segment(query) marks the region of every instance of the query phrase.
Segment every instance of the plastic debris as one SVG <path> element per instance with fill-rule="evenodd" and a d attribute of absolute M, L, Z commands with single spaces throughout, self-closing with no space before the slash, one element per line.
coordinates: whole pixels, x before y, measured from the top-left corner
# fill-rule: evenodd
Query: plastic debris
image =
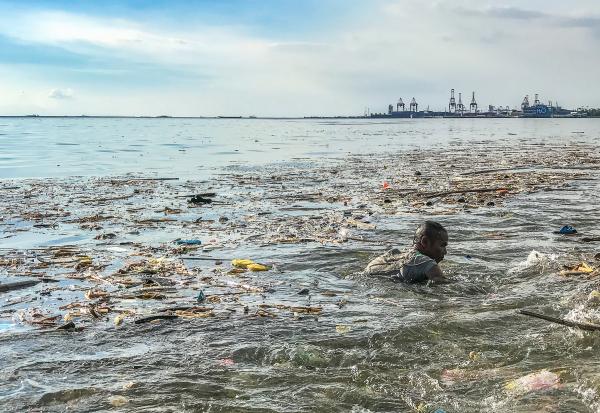
<path fill-rule="evenodd" d="M 234 360 L 230 358 L 223 358 L 218 361 L 218 363 L 220 366 L 229 367 L 236 365 L 235 364 Z"/>
<path fill-rule="evenodd" d="M 117 395 L 118 396 L 113 396 L 109 399 L 109 403 L 114 407 L 121 407 L 129 403 L 129 400 L 123 396 Z"/>
<path fill-rule="evenodd" d="M 242 268 L 244 269 L 248 267 L 248 265 L 254 264 L 254 261 L 253 261 L 249 259 L 233 259 L 231 262 L 232 265 L 237 268 Z"/>
<path fill-rule="evenodd" d="M 560 387 L 560 379 L 558 375 L 547 370 L 543 369 L 543 370 L 529 374 L 514 380 L 509 381 L 504 387 L 506 391 L 513 394 L 522 395 L 534 391 L 539 391 L 553 389 Z"/>
<path fill-rule="evenodd" d="M 265 271 L 269 270 L 269 267 L 265 265 L 257 263 L 249 259 L 235 259 L 231 261 L 231 264 L 238 269 L 248 269 L 251 271 Z M 233 270 L 232 273 L 236 273 Z"/>
<path fill-rule="evenodd" d="M 205 204 L 209 204 L 213 202 L 212 199 L 203 197 L 204 196 L 201 195 L 207 195 L 205 194 L 200 195 L 195 195 L 191 197 L 188 201 L 190 203 L 194 204 L 198 204 L 202 205 Z"/>
<path fill-rule="evenodd" d="M 564 234 L 568 235 L 577 233 L 577 230 L 573 227 L 570 225 L 566 225 L 562 227 L 561 228 L 559 231 L 555 231 L 555 233 L 560 234 Z"/>
<path fill-rule="evenodd" d="M 600 291 L 596 290 L 592 290 L 587 298 L 592 301 L 600 302 Z"/>
<path fill-rule="evenodd" d="M 201 240 L 195 239 L 178 239 L 174 241 L 177 245 L 200 245 L 202 244 Z"/>
<path fill-rule="evenodd" d="M 115 326 L 117 326 L 121 325 L 124 319 L 128 314 L 124 312 L 118 315 L 114 318 L 114 322 Z"/>
<path fill-rule="evenodd" d="M 196 301 L 199 303 L 203 302 L 206 298 L 206 297 L 203 291 L 201 290 L 200 290 L 196 298 Z"/>
<path fill-rule="evenodd" d="M 560 275 L 564 276 L 579 275 L 586 275 L 591 276 L 598 272 L 596 268 L 589 265 L 585 262 L 580 263 L 572 266 L 565 266 L 564 270 L 560 271 Z"/>
<path fill-rule="evenodd" d="M 351 326 L 347 325 L 336 325 L 336 332 L 340 334 L 345 334 L 351 331 Z"/>
<path fill-rule="evenodd" d="M 253 264 L 250 264 L 246 267 L 251 271 L 267 271 L 268 269 L 268 267 L 264 265 L 256 263 L 251 263 Z"/>

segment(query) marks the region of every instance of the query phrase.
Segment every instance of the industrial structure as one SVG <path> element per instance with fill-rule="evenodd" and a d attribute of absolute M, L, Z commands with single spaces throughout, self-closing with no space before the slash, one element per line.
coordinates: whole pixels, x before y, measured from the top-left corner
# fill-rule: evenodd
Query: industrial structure
<path fill-rule="evenodd" d="M 547 105 L 540 102 L 539 94 L 535 94 L 534 102 L 531 106 L 529 100 L 529 95 L 525 96 L 521 104 L 520 110 L 512 109 L 508 106 L 497 106 L 489 105 L 487 111 L 480 111 L 475 96 L 475 91 L 472 92 L 472 96 L 468 111 L 465 105 L 462 101 L 462 93 L 458 92 L 458 103 L 455 97 L 455 89 L 450 89 L 450 96 L 447 111 L 441 112 L 430 111 L 428 106 L 426 111 L 419 111 L 417 100 L 413 96 L 407 111 L 403 99 L 399 97 L 396 106 L 389 104 L 387 113 L 374 113 L 367 115 L 368 117 L 381 118 L 396 118 L 453 117 L 487 118 L 490 117 L 515 117 L 534 118 L 567 117 L 575 116 L 576 112 L 569 111 L 562 108 L 557 104 L 553 105 L 552 101 L 549 101 Z"/>

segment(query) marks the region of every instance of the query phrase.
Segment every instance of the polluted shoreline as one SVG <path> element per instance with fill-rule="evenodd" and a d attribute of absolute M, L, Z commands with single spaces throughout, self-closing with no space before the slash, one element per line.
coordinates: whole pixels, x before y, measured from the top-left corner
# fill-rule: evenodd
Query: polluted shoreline
<path fill-rule="evenodd" d="M 475 411 L 486 406 L 504 412 L 539 404 L 536 394 L 557 411 L 572 402 L 591 410 L 600 404 L 593 379 L 574 365 L 560 367 L 539 361 L 528 368 L 509 362 L 519 349 L 507 350 L 507 343 L 479 344 L 474 338 L 490 327 L 476 316 L 482 308 L 493 307 L 492 320 L 535 327 L 534 342 L 543 334 L 557 335 L 565 328 L 519 316 L 516 310 L 530 308 L 578 323 L 600 323 L 600 315 L 590 309 L 600 296 L 596 286 L 600 232 L 593 222 L 594 194 L 600 174 L 600 156 L 594 144 L 498 143 L 472 141 L 426 150 L 404 150 L 391 153 L 351 155 L 333 159 L 299 159 L 289 165 L 271 164 L 249 168 L 234 165 L 221 168 L 208 179 L 139 175 L 2 180 L 2 232 L 0 251 L 0 339 L 4 349 L 2 402 L 10 410 L 37 409 L 41 411 L 123 409 L 211 409 L 215 411 L 314 411 L 320 408 L 332 411 Z M 450 255 L 442 267 L 456 283 L 442 287 L 396 285 L 384 280 L 367 279 L 360 274 L 369 259 L 391 247 L 409 245 L 415 225 L 425 219 L 437 219 L 450 229 Z M 559 243 L 555 256 L 529 249 L 536 209 L 554 211 L 543 244 Z M 152 380 L 168 384 L 146 370 L 163 361 L 173 383 L 190 373 L 185 385 L 169 389 L 180 396 L 165 400 L 153 394 Z M 74 380 L 79 384 L 41 380 L 44 369 L 85 377 L 90 368 L 106 377 Z M 84 348 L 87 355 L 78 362 L 54 356 L 48 343 L 76 352 Z M 283 406 L 283 390 L 267 378 L 275 372 L 284 387 L 296 388 L 294 405 Z M 205 367 L 188 368 L 172 360 L 199 351 Z M 446 358 L 429 357 L 427 346 L 447 333 L 450 337 L 440 345 Z M 15 361 L 26 344 L 38 349 L 43 364 L 27 356 Z M 455 393 L 470 389 L 480 380 L 489 397 L 476 393 L 457 398 Z M 574 331 L 573 337 L 594 348 L 599 340 Z M 577 219 L 564 221 L 571 203 L 582 207 Z M 266 339 L 286 345 L 269 350 L 257 345 Z M 112 360 L 133 360 L 129 375 Z M 190 351 L 190 336 L 208 348 Z M 447 344 L 466 340 L 471 351 Z M 389 350 L 405 360 L 382 358 Z M 541 287 L 551 275 L 553 280 L 546 291 Z M 530 289 L 539 302 L 521 293 Z M 406 337 L 405 327 L 415 334 L 414 341 Z M 444 322 L 457 330 L 443 333 Z M 572 233 L 561 229 L 569 225 L 578 229 Z M 520 242 L 528 252 L 514 251 Z M 461 312 L 476 302 L 479 308 Z M 390 322 L 390 314 L 404 314 Z M 153 351 L 156 340 L 162 349 Z"/>

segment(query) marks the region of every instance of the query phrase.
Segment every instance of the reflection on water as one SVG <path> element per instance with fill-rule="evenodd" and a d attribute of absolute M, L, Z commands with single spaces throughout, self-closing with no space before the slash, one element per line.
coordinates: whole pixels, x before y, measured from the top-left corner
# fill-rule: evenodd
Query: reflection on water
<path fill-rule="evenodd" d="M 442 286 L 406 285 L 362 277 L 358 271 L 386 245 L 406 246 L 423 215 L 408 214 L 377 217 L 377 228 L 372 234 L 381 244 L 349 243 L 332 246 L 309 244 L 270 247 L 259 254 L 282 264 L 280 273 L 260 275 L 277 286 L 280 300 L 325 307 L 321 317 L 252 319 L 234 311 L 229 317 L 164 322 L 70 332 L 13 331 L 14 321 L 0 321 L 0 401 L 3 411 L 57 411 L 74 410 L 267 412 L 272 411 L 433 411 L 438 408 L 448 412 L 600 411 L 598 364 L 599 334 L 576 331 L 517 315 L 515 309 L 531 307 L 567 316 L 572 309 L 592 318 L 597 310 L 588 298 L 598 281 L 557 276 L 566 259 L 591 258 L 598 250 L 598 243 L 584 243 L 552 233 L 566 223 L 584 232 L 597 232 L 599 177 L 595 172 L 590 179 L 574 181 L 568 192 L 558 190 L 522 195 L 498 208 L 484 208 L 454 215 L 426 216 L 444 223 L 450 232 L 450 242 L 443 268 L 457 283 Z M 252 170 L 262 163 L 285 161 L 308 165 L 313 157 L 433 147 L 467 141 L 506 140 L 505 145 L 524 136 L 539 142 L 578 140 L 592 142 L 600 136 L 600 122 L 585 120 L 434 120 L 397 122 L 250 121 L 246 122 L 151 120 L 7 120 L 2 128 L 2 150 L 16 153 L 16 160 L 0 160 L 3 177 L 74 174 L 114 174 L 158 168 L 173 175 L 197 175 L 200 166 L 217 173 L 242 156 L 246 163 L 236 171 Z M 524 393 L 507 390 L 506 383 L 544 369 L 559 375 L 561 386 Z M 63 135 L 47 127 L 73 121 L 72 134 L 85 137 L 81 145 L 86 155 L 48 149 Z M 184 136 L 213 136 L 210 152 L 191 144 L 182 155 L 178 143 L 170 143 L 175 131 Z M 119 153 L 142 137 L 151 139 L 143 145 L 144 161 L 102 157 L 104 152 Z M 285 150 L 269 150 L 271 144 L 255 143 L 253 138 L 272 141 L 272 133 L 286 143 Z M 298 297 L 299 288 L 334 292 L 333 297 L 313 293 Z M 8 140 L 27 131 L 32 132 L 26 143 Z M 47 243 L 77 242 L 68 233 Z M 331 137 L 330 152 L 320 152 L 320 145 Z M 302 136 L 292 145 L 285 136 Z M 33 138 L 40 144 L 26 151 Z M 585 131 L 585 136 L 570 134 L 572 130 Z M 14 169 L 22 161 L 29 165 L 23 169 Z M 258 147 L 265 152 L 253 155 Z M 245 140 L 236 136 L 254 136 Z"/>
<path fill-rule="evenodd" d="M 115 119 L 5 118 L 0 126 L 0 153 L 13 155 L 8 159 L 0 159 L 0 177 L 54 177 L 78 175 L 120 175 L 132 172 L 145 173 L 151 168 L 163 169 L 160 164 L 166 164 L 171 174 L 180 177 L 207 177 L 209 173 L 241 157 L 246 164 L 257 165 L 273 162 L 286 162 L 295 157 L 342 157 L 349 153 L 372 153 L 419 148 L 437 147 L 467 140 L 485 142 L 516 141 L 533 138 L 540 143 L 562 141 L 594 142 L 600 135 L 600 125 L 595 119 L 405 119 L 388 121 L 376 120 L 269 120 L 253 119 L 232 121 L 212 119 Z M 141 152 L 129 152 L 126 147 L 139 147 Z M 75 145 L 79 146 L 77 152 L 67 149 Z M 199 165 L 206 171 L 199 176 Z"/>

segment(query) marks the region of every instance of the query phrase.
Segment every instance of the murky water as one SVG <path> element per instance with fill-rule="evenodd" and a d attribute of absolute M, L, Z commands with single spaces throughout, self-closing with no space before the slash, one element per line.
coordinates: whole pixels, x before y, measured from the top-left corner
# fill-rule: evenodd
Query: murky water
<path fill-rule="evenodd" d="M 217 251 L 220 256 L 236 256 L 240 251 L 280 263 L 281 272 L 264 274 L 265 284 L 274 284 L 279 302 L 324 306 L 320 317 L 251 318 L 236 316 L 115 327 L 109 324 L 72 332 L 41 331 L 17 326 L 8 319 L 0 320 L 0 405 L 2 411 L 254 411 L 258 412 L 357 411 L 534 412 L 600 412 L 600 381 L 598 356 L 600 333 L 581 332 L 518 315 L 515 310 L 526 307 L 558 316 L 600 321 L 600 313 L 588 296 L 599 284 L 594 280 L 558 276 L 562 262 L 593 258 L 600 245 L 552 233 L 566 223 L 575 226 L 581 232 L 598 236 L 598 195 L 600 191 L 599 171 L 590 171 L 586 179 L 574 180 L 569 187 L 520 195 L 499 207 L 442 215 L 427 213 L 383 214 L 372 217 L 377 226 L 369 235 L 382 243 L 308 244 L 242 247 Z M 0 119 L 0 176 L 6 178 L 121 175 L 130 172 L 206 180 L 225 170 L 260 171 L 263 164 L 316 166 L 342 161 L 347 155 L 462 147 L 473 141 L 518 148 L 520 142 L 597 144 L 600 134 L 600 120 L 430 120 L 390 122 L 350 121 L 261 121 L 89 119 Z M 457 283 L 442 286 L 406 285 L 364 278 L 359 273 L 369 259 L 389 245 L 408 246 L 415 226 L 425 218 L 440 220 L 450 231 L 450 242 L 443 268 Z M 543 369 L 559 374 L 561 386 L 540 391 L 510 392 L 505 383 Z M 28 239 L 20 248 L 48 245 L 49 239 Z M 309 288 L 311 295 L 298 296 L 300 288 Z M 529 256 L 533 250 L 545 254 L 539 258 Z M 323 290 L 335 292 L 335 296 L 318 295 Z M 7 304 L 0 292 L 0 309 Z M 1 243 L 9 247 L 10 237 Z"/>

